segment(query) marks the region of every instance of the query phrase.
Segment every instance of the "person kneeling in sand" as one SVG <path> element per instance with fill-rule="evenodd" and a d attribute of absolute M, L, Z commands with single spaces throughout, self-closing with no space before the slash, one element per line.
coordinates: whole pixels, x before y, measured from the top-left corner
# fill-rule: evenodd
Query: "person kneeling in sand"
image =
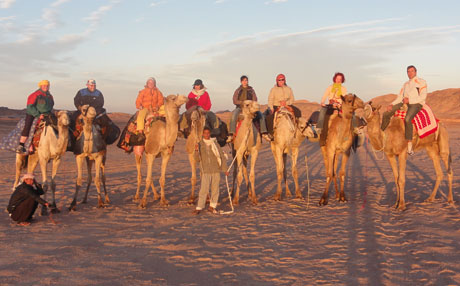
<path fill-rule="evenodd" d="M 193 214 L 197 215 L 204 209 L 210 185 L 211 185 L 211 196 L 210 205 L 208 209 L 211 213 L 217 214 L 216 206 L 217 206 L 219 195 L 220 172 L 225 172 L 227 167 L 226 158 L 215 138 L 211 138 L 211 128 L 205 127 L 203 131 L 203 139 L 196 145 L 194 158 L 200 163 L 201 177 L 201 190 L 200 188 L 198 203 L 193 213 Z"/>
<path fill-rule="evenodd" d="M 22 178 L 23 183 L 16 187 L 10 199 L 7 209 L 12 220 L 16 222 L 21 225 L 29 225 L 33 215 L 39 203 L 47 207 L 50 205 L 39 196 L 45 194 L 41 186 L 35 180 L 33 174 L 25 174 Z"/>

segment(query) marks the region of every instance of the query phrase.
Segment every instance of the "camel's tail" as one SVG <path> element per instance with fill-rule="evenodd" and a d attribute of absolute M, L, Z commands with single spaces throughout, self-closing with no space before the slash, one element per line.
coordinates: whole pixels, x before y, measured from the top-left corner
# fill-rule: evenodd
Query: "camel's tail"
<path fill-rule="evenodd" d="M 21 170 L 27 169 L 28 165 L 29 157 L 29 155 L 25 155 L 24 157 L 24 161 L 23 159 L 21 163 Z"/>
<path fill-rule="evenodd" d="M 452 154 L 450 146 L 449 148 L 448 163 L 447 173 L 449 174 L 452 173 Z"/>

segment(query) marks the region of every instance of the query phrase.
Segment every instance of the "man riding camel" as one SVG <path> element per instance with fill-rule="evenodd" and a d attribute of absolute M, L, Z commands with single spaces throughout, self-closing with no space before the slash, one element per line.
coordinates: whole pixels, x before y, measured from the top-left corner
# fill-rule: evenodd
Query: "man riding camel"
<path fill-rule="evenodd" d="M 384 131 L 390 123 L 391 118 L 397 110 L 401 108 L 406 103 L 408 107 L 404 120 L 405 126 L 405 138 L 408 144 L 407 151 L 409 155 L 413 155 L 412 139 L 413 133 L 413 129 L 412 120 L 422 108 L 427 96 L 427 85 L 426 81 L 418 77 L 417 76 L 417 70 L 415 66 L 411 65 L 407 67 L 408 81 L 404 83 L 397 98 L 387 107 L 387 111 L 383 115 L 381 129 Z"/>
<path fill-rule="evenodd" d="M 274 130 L 274 116 L 276 111 L 281 107 L 287 107 L 293 111 L 295 117 L 297 118 L 301 117 L 301 112 L 298 108 L 293 105 L 294 99 L 292 90 L 288 85 L 287 87 L 286 78 L 283 74 L 279 74 L 276 78 L 276 83 L 274 87 L 270 91 L 268 99 L 268 112 L 271 112 L 266 116 L 268 133 L 273 134 Z"/>
<path fill-rule="evenodd" d="M 248 77 L 244 74 L 240 79 L 241 84 L 235 91 L 233 97 L 233 102 L 236 107 L 232 114 L 230 122 L 229 135 L 227 142 L 231 142 L 236 131 L 236 125 L 238 121 L 238 117 L 241 112 L 241 104 L 246 100 L 258 101 L 255 90 L 250 86 L 248 84 Z M 262 137 L 268 141 L 272 141 L 272 137 L 268 133 L 266 125 L 265 118 L 259 110 L 256 115 L 255 119 L 259 121 L 260 126 L 260 130 Z"/>
<path fill-rule="evenodd" d="M 29 135 L 30 130 L 33 123 L 34 119 L 38 117 L 42 120 L 46 115 L 50 115 L 54 105 L 54 101 L 53 96 L 49 93 L 50 83 L 48 80 L 43 80 L 38 83 L 39 89 L 34 92 L 28 96 L 27 103 L 27 110 L 24 127 L 22 131 L 20 139 L 19 144 L 16 149 L 16 153 L 22 154 L 26 153 L 25 143 Z"/>
<path fill-rule="evenodd" d="M 96 118 L 95 123 L 99 125 L 104 131 L 104 129 L 108 130 L 104 133 L 104 138 L 108 135 L 109 130 L 108 129 L 112 122 L 106 113 L 104 106 L 104 97 L 102 93 L 96 87 L 96 81 L 93 79 L 89 79 L 86 85 L 87 87 L 79 90 L 74 98 L 74 104 L 77 109 L 77 111 L 73 113 L 71 120 L 72 120 L 72 128 L 76 127 L 74 123 L 75 123 L 78 117 L 81 113 L 82 106 L 87 105 L 92 106 L 96 111 Z"/>
<path fill-rule="evenodd" d="M 140 91 L 136 100 L 136 108 L 139 109 L 137 120 L 137 128 L 138 136 L 145 139 L 144 130 L 144 122 L 146 117 L 148 113 L 158 113 L 161 107 L 164 103 L 163 95 L 160 90 L 156 87 L 156 82 L 155 78 L 151 77 L 147 80 L 144 89 Z"/>

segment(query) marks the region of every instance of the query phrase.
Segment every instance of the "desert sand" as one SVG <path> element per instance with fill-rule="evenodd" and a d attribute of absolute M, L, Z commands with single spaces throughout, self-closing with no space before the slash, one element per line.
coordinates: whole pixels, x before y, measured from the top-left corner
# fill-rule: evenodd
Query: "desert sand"
<path fill-rule="evenodd" d="M 12 223 L 5 211 L 0 217 L 0 285 L 460 285 L 460 212 L 458 204 L 449 205 L 446 198 L 447 186 L 445 179 L 434 203 L 423 203 L 431 191 L 434 180 L 434 168 L 424 152 L 417 152 L 408 162 L 406 192 L 407 211 L 401 212 L 392 208 L 396 198 L 392 172 L 387 160 L 378 160 L 383 154 L 374 155 L 369 145 L 365 145 L 352 155 L 348 164 L 346 187 L 347 203 L 338 203 L 332 197 L 328 205 L 322 208 L 317 206 L 324 184 L 324 167 L 318 144 L 306 142 L 302 145 L 299 160 L 300 181 L 304 198 L 308 195 L 305 159 L 308 155 L 310 186 L 310 201 L 284 198 L 280 203 L 273 200 L 276 187 L 275 165 L 268 143 L 264 143 L 256 165 L 256 188 L 259 204 L 254 207 L 247 199 L 247 191 L 243 186 L 241 203 L 231 215 L 215 215 L 205 212 L 197 216 L 191 214 L 195 206 L 188 206 L 190 168 L 185 151 L 185 139 L 178 139 L 166 176 L 166 193 L 171 205 L 165 209 L 153 200 L 153 194 L 146 209 L 140 209 L 132 200 L 136 187 L 136 172 L 134 158 L 113 145 L 108 148 L 107 171 L 108 189 L 112 203 L 104 209 L 96 208 L 97 199 L 95 186 L 91 186 L 88 204 L 78 204 L 76 212 L 67 212 L 75 190 L 76 166 L 73 154 L 67 152 L 57 178 L 57 203 L 62 212 L 53 216 L 55 223 L 47 216 L 35 215 L 35 222 L 25 228 Z M 14 179 L 14 153 L 0 150 L 0 207 L 6 209 Z M 449 124 L 454 174 L 460 170 L 459 125 Z M 230 210 L 223 174 L 220 189 L 220 209 Z M 0 136 L 5 136 L 17 121 L 3 118 L 0 122 Z M 459 176 L 454 178 L 454 200 L 459 201 Z M 155 184 L 158 188 L 159 167 L 154 172 Z M 288 183 L 294 188 L 291 176 Z M 154 166 L 160 166 L 158 158 Z"/>

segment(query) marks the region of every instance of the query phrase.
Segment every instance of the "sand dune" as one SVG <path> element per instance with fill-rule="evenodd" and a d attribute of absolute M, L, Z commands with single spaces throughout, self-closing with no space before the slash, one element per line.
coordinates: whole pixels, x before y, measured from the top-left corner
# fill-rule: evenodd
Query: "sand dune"
<path fill-rule="evenodd" d="M 212 215 L 205 212 L 197 217 L 191 215 L 193 207 L 186 204 L 189 193 L 189 167 L 183 139 L 179 139 L 169 167 L 166 182 L 166 194 L 171 204 L 168 208 L 161 208 L 151 195 L 147 209 L 139 209 L 132 200 L 136 187 L 136 173 L 133 155 L 127 155 L 114 146 L 109 146 L 107 164 L 108 189 L 113 204 L 103 209 L 96 209 L 96 190 L 92 185 L 88 205 L 77 205 L 77 211 L 69 213 L 66 209 L 73 196 L 75 184 L 75 163 L 72 153 L 66 154 L 57 179 L 57 202 L 63 213 L 53 216 L 56 225 L 47 217 L 36 216 L 36 222 L 28 227 L 20 227 L 11 223 L 5 211 L 0 218 L 0 285 L 300 285 L 460 285 L 460 214 L 458 204 L 451 206 L 446 203 L 447 186 L 444 180 L 435 203 L 424 203 L 434 183 L 434 170 L 424 152 L 418 153 L 408 161 L 406 194 L 407 210 L 401 213 L 390 207 L 395 201 L 394 185 L 391 170 L 386 160 L 378 161 L 368 146 L 362 147 L 349 161 L 346 188 L 349 203 L 338 203 L 331 199 L 327 207 L 317 207 L 324 183 L 324 168 L 317 143 L 303 143 L 299 159 L 299 169 L 303 196 L 307 196 L 306 178 L 304 158 L 308 155 L 311 188 L 309 207 L 306 200 L 285 199 L 279 203 L 272 200 L 276 187 L 274 162 L 268 143 L 264 143 L 257 164 L 256 190 L 260 203 L 256 207 L 247 201 L 247 190 L 243 187 L 241 203 L 232 215 Z M 14 154 L 0 150 L 0 206 L 6 207 L 14 178 Z M 458 125 L 449 125 L 455 172 L 460 169 Z M 222 179 L 219 209 L 229 209 L 225 186 Z M 4 136 L 16 122 L 1 120 L 0 136 Z M 460 182 L 457 176 L 454 180 L 454 200 L 460 200 L 458 191 Z M 154 172 L 155 184 L 158 188 L 159 162 L 157 158 Z M 290 177 L 290 187 L 294 187 Z"/>

